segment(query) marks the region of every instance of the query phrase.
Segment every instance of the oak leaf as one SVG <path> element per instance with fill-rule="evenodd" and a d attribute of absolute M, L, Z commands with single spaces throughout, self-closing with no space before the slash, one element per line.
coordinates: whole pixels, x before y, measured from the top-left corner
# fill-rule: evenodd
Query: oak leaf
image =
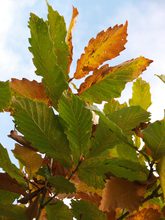
<path fill-rule="evenodd" d="M 142 201 L 143 197 L 145 193 L 145 186 L 134 182 L 131 182 L 127 180 L 116 178 L 112 178 L 106 182 L 105 187 L 103 191 L 101 204 L 100 206 L 100 210 L 107 212 L 114 210 L 117 208 L 127 209 L 130 211 L 136 210 L 138 208 Z"/>
<path fill-rule="evenodd" d="M 10 86 L 14 92 L 15 92 L 20 95 L 30 99 L 43 102 L 49 105 L 50 101 L 47 95 L 46 94 L 45 88 L 44 88 L 43 84 L 36 81 L 35 80 L 31 81 L 27 79 L 24 78 L 21 80 L 13 78 L 12 79 L 10 83 Z"/>
<path fill-rule="evenodd" d="M 73 7 L 72 13 L 72 17 L 70 23 L 69 28 L 67 33 L 66 42 L 68 46 L 69 52 L 69 58 L 68 67 L 68 71 L 69 73 L 71 63 L 72 63 L 73 50 L 72 37 L 72 31 L 76 22 L 77 17 L 79 13 L 78 12 L 77 8 Z"/>
<path fill-rule="evenodd" d="M 160 214 L 158 210 L 157 209 L 149 208 L 145 208 L 143 209 L 140 211 L 139 211 L 133 215 L 129 216 L 126 220 L 160 220 Z"/>
<path fill-rule="evenodd" d="M 84 48 L 85 53 L 81 55 L 80 59 L 77 62 L 77 67 L 76 71 L 74 75 L 75 78 L 78 79 L 83 77 L 89 73 L 89 71 L 95 70 L 97 68 L 104 62 L 113 58 L 119 55 L 121 51 L 125 49 L 124 45 L 128 41 L 126 40 L 127 34 L 127 23 L 126 21 L 125 25 L 117 25 L 112 28 L 111 27 L 106 30 L 107 31 L 102 31 L 97 35 L 95 39 L 93 38 L 89 41 L 88 46 Z"/>

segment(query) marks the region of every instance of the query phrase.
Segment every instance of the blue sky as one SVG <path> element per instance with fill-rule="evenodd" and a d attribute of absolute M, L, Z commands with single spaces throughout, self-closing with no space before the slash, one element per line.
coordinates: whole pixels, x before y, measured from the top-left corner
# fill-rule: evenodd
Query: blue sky
<path fill-rule="evenodd" d="M 72 74 L 74 72 L 76 61 L 79 57 L 88 41 L 91 37 L 95 37 L 98 32 L 116 24 L 124 23 L 128 19 L 128 42 L 126 45 L 126 50 L 122 52 L 120 56 L 109 63 L 112 65 L 143 55 L 155 61 L 141 77 L 151 83 L 151 88 L 153 104 L 149 109 L 152 113 L 152 120 L 161 119 L 163 116 L 163 110 L 165 107 L 165 87 L 163 84 L 154 74 L 165 74 L 165 0 L 159 0 L 89 0 L 49 0 L 49 3 L 65 17 L 67 25 L 69 24 L 73 5 L 79 9 L 79 16 L 75 27 L 73 40 L 74 44 L 74 61 L 71 70 Z M 0 80 L 4 81 L 14 77 L 18 78 L 39 79 L 34 73 L 35 69 L 31 60 L 31 55 L 28 50 L 28 41 L 29 31 L 27 27 L 27 24 L 30 12 L 33 12 L 45 18 L 47 10 L 45 0 L 6 0 L 1 2 L 0 13 Z M 13 148 L 13 141 L 5 137 L 13 127 L 12 120 L 8 114 L 0 114 L 0 142 L 9 149 Z M 131 89 L 131 84 L 128 84 L 125 91 L 122 94 L 122 100 L 126 100 L 130 97 Z"/>

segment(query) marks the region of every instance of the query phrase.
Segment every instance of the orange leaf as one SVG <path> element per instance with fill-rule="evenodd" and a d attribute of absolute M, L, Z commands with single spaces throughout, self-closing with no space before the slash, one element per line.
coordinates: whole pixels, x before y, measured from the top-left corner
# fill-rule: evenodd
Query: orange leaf
<path fill-rule="evenodd" d="M 130 211 L 132 211 L 138 208 L 141 203 L 142 200 L 145 193 L 145 186 L 134 182 L 131 182 L 127 180 L 116 178 L 111 178 L 111 179 L 107 181 L 105 187 L 103 191 L 101 204 L 100 206 L 100 210 L 108 212 L 117 208 L 127 209 Z"/>
<path fill-rule="evenodd" d="M 24 78 L 21 80 L 15 79 L 13 78 L 10 83 L 10 85 L 13 91 L 24 97 L 39 101 L 43 102 L 49 105 L 50 101 L 46 94 L 44 87 L 42 83 L 37 83 L 39 82 L 35 81 L 36 80 L 30 81 Z"/>
<path fill-rule="evenodd" d="M 142 209 L 141 211 L 139 211 L 133 215 L 129 216 L 126 220 L 160 220 L 160 214 L 158 210 L 156 209 L 150 208 L 146 209 L 148 208 L 146 208 Z"/>
<path fill-rule="evenodd" d="M 73 7 L 72 14 L 72 16 L 69 27 L 66 39 L 66 42 L 68 46 L 69 52 L 69 58 L 68 67 L 68 71 L 69 73 L 71 63 L 72 63 L 73 50 L 72 37 L 72 32 L 74 25 L 75 25 L 78 14 L 79 14 L 77 8 Z"/>
<path fill-rule="evenodd" d="M 124 45 L 128 41 L 126 40 L 127 34 L 127 23 L 126 21 L 125 25 L 117 25 L 112 28 L 111 27 L 106 30 L 107 31 L 102 31 L 97 35 L 95 39 L 93 38 L 89 41 L 88 46 L 84 48 L 85 53 L 81 55 L 81 57 L 77 62 L 77 67 L 76 72 L 74 76 L 77 79 L 84 77 L 85 75 L 89 73 L 89 71 L 95 70 L 97 68 L 104 62 L 113 58 L 119 55 L 121 51 L 125 49 Z"/>

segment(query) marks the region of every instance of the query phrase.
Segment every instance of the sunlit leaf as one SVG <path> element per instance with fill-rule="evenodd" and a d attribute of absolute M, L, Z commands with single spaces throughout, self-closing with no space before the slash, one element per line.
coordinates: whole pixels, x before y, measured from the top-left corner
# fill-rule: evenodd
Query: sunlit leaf
<path fill-rule="evenodd" d="M 16 143 L 14 151 L 13 152 L 16 158 L 24 165 L 25 165 L 27 172 L 31 175 L 32 175 L 36 172 L 38 171 L 38 170 L 41 166 L 43 162 L 43 161 L 42 157 L 33 150 L 25 146 L 21 146 L 17 144 Z"/>
<path fill-rule="evenodd" d="M 72 220 L 73 218 L 71 210 L 61 201 L 57 201 L 53 204 L 50 204 L 46 206 L 46 209 L 48 220 Z"/>
<path fill-rule="evenodd" d="M 90 76 L 86 78 L 85 82 L 81 84 L 79 91 L 79 95 L 85 100 L 91 102 L 100 103 L 103 101 L 108 101 L 112 99 L 112 98 L 119 97 L 127 82 L 130 82 L 137 78 L 146 68 L 152 61 L 146 58 L 142 57 L 138 57 L 138 58 L 125 62 L 117 66 L 112 67 L 104 66 L 97 70 Z"/>
<path fill-rule="evenodd" d="M 143 132 L 144 138 L 143 138 L 145 142 L 146 143 L 148 148 L 151 149 L 152 155 L 154 159 L 158 159 L 163 156 L 165 155 L 165 120 L 161 120 L 163 121 L 157 121 L 149 125 Z"/>
<path fill-rule="evenodd" d="M 100 205 L 100 209 L 103 211 L 111 212 L 109 211 L 114 210 L 117 208 L 127 209 L 130 211 L 132 211 L 138 208 L 142 202 L 146 189 L 144 188 L 147 188 L 143 185 L 133 182 L 131 182 L 127 180 L 116 178 L 112 178 L 106 182 L 105 187 L 103 191 L 101 204 Z"/>
<path fill-rule="evenodd" d="M 55 175 L 57 176 L 52 176 L 48 178 L 48 182 L 54 187 L 55 187 L 55 191 L 59 193 L 71 193 L 75 192 L 75 187 L 73 183 L 72 183 L 64 177 L 63 176 Z"/>
<path fill-rule="evenodd" d="M 149 121 L 150 113 L 146 111 L 139 106 L 133 106 L 129 107 L 123 108 L 108 115 L 108 118 L 118 125 L 122 130 L 124 133 L 129 134 L 131 133 L 133 128 L 137 127 L 140 123 L 144 122 L 148 122 Z"/>
<path fill-rule="evenodd" d="M 89 71 L 94 70 L 99 67 L 102 63 L 115 57 L 119 55 L 121 51 L 125 49 L 124 45 L 128 41 L 126 40 L 127 34 L 127 23 L 126 21 L 125 25 L 117 25 L 112 28 L 111 27 L 106 30 L 107 31 L 102 31 L 97 35 L 95 39 L 93 38 L 90 40 L 87 47 L 85 47 L 85 53 L 81 55 L 80 59 L 77 62 L 77 67 L 76 72 L 74 76 L 77 79 L 84 77 L 85 75 L 89 73 Z"/>
<path fill-rule="evenodd" d="M 25 185 L 25 181 L 23 177 L 23 175 L 20 171 L 11 161 L 8 154 L 7 150 L 0 144 L 0 167 L 6 172 L 19 183 Z"/>
<path fill-rule="evenodd" d="M 6 108 L 9 106 L 11 98 L 11 94 L 9 86 L 9 81 L 4 82 L 0 81 L 0 112 L 1 112 Z"/>
<path fill-rule="evenodd" d="M 106 115 L 107 115 L 114 112 L 126 107 L 127 107 L 127 103 L 126 102 L 121 104 L 117 101 L 117 100 L 113 99 L 111 100 L 107 103 L 105 103 L 104 108 L 103 110 Z"/>
<path fill-rule="evenodd" d="M 129 103 L 131 106 L 138 105 L 142 107 L 142 108 L 146 110 L 151 104 L 151 98 L 150 87 L 149 83 L 145 82 L 147 81 L 142 80 L 142 78 L 138 78 L 134 83 L 132 88 L 133 92 L 132 93 L 132 97 L 129 101 Z"/>
<path fill-rule="evenodd" d="M 48 27 L 48 31 L 50 35 L 50 40 L 52 41 L 53 47 L 52 49 L 54 54 L 56 58 L 56 61 L 59 67 L 62 69 L 63 73 L 67 73 L 68 63 L 69 58 L 69 54 L 68 47 L 65 41 L 66 35 L 67 34 L 65 21 L 63 16 L 61 16 L 58 12 L 58 11 L 53 10 L 53 9 L 48 3 L 48 21 L 47 23 Z"/>
<path fill-rule="evenodd" d="M 46 104 L 22 98 L 15 100 L 14 107 L 15 108 L 14 115 L 15 122 L 19 131 L 23 133 L 26 139 L 31 142 L 32 146 L 37 149 L 41 152 L 46 154 L 56 159 L 66 165 L 70 164 L 70 154 L 67 140 L 60 123 L 58 116 L 55 116 L 52 109 L 47 106 Z"/>
<path fill-rule="evenodd" d="M 31 81 L 24 78 L 22 80 L 16 79 L 13 78 L 10 83 L 10 86 L 13 91 L 22 96 L 30 99 L 39 101 L 43 102 L 47 104 L 50 102 L 48 96 L 46 94 L 43 84 L 36 81 L 35 80 Z"/>
<path fill-rule="evenodd" d="M 74 27 L 78 14 L 79 14 L 77 8 L 73 7 L 72 13 L 72 17 L 70 23 L 69 28 L 67 33 L 66 42 L 68 46 L 69 52 L 69 58 L 68 71 L 69 73 L 71 62 L 72 64 L 73 51 L 72 36 L 72 31 Z"/>
<path fill-rule="evenodd" d="M 71 207 L 72 205 L 73 213 L 74 217 L 78 220 L 106 220 L 106 215 L 102 212 L 99 210 L 98 210 L 97 206 L 94 205 L 89 202 L 81 200 L 80 201 L 76 201 L 72 200 Z"/>
<path fill-rule="evenodd" d="M 65 121 L 66 125 L 66 132 L 68 139 L 70 143 L 70 148 L 75 162 L 79 160 L 81 155 L 86 155 L 89 149 L 88 144 L 91 135 L 92 125 L 92 115 L 89 109 L 86 109 L 85 104 L 84 102 L 74 95 L 70 97 L 63 96 L 60 101 L 59 104 L 59 113 L 61 118 Z"/>
<path fill-rule="evenodd" d="M 63 66 L 59 66 L 62 58 L 65 62 L 66 58 L 62 56 L 61 52 L 58 48 L 57 42 L 62 41 L 65 45 L 64 39 L 61 39 L 61 37 L 64 37 L 65 30 L 60 29 L 56 34 L 56 30 L 62 27 L 58 25 L 58 28 L 53 29 L 57 18 L 59 20 L 58 14 L 55 12 L 53 12 L 51 8 L 49 8 L 50 12 L 49 13 L 49 22 L 46 22 L 42 19 L 31 13 L 30 21 L 29 22 L 29 26 L 31 33 L 31 37 L 29 40 L 31 47 L 28 49 L 32 52 L 34 65 L 36 66 L 36 74 L 43 76 L 43 82 L 46 88 L 47 93 L 50 97 L 56 107 L 57 106 L 58 100 L 64 90 L 68 87 L 64 70 L 68 66 L 65 64 Z M 56 19 L 52 21 L 52 17 L 55 17 L 54 13 L 58 16 Z M 49 28 L 48 26 L 49 23 Z M 57 52 L 58 51 L 58 55 Z"/>

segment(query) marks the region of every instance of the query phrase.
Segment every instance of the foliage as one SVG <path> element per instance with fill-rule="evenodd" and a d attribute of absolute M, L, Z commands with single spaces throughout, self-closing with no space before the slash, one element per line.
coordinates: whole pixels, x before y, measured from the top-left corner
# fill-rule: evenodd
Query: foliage
<path fill-rule="evenodd" d="M 29 41 L 30 45 L 29 49 L 33 56 L 33 62 L 36 68 L 36 74 L 42 76 L 42 82 L 31 81 L 27 79 L 12 79 L 6 82 L 0 82 L 0 112 L 10 112 L 15 124 L 15 130 L 11 131 L 9 135 L 16 143 L 12 152 L 19 162 L 19 167 L 15 166 L 10 160 L 7 150 L 0 143 L 0 166 L 2 170 L 0 174 L 0 219 L 23 220 L 41 219 L 56 220 L 82 219 L 87 220 L 98 220 L 109 219 L 120 220 L 124 219 L 129 220 L 164 219 L 165 172 L 165 119 L 150 123 L 150 114 L 147 110 L 151 103 L 150 85 L 139 77 L 152 61 L 142 56 L 125 62 L 116 66 L 111 66 L 103 63 L 118 56 L 125 49 L 128 21 L 123 25 L 117 25 L 99 33 L 96 37 L 91 39 L 77 62 L 77 67 L 73 77 L 70 73 L 70 67 L 73 57 L 72 31 L 78 14 L 77 9 L 73 7 L 73 13 L 68 31 L 63 17 L 48 4 L 48 16 L 46 21 L 34 14 L 30 14 L 29 26 L 31 35 Z M 132 97 L 127 103 L 121 103 L 117 100 L 120 96 L 127 83 L 134 81 Z M 72 89 L 73 81 L 82 83 L 75 93 L 76 86 Z M 105 102 L 103 110 L 98 109 L 95 104 Z M 70 207 L 64 203 L 65 199 L 69 199 Z M 165 78 L 162 74 L 159 78 L 165 82 Z"/>

